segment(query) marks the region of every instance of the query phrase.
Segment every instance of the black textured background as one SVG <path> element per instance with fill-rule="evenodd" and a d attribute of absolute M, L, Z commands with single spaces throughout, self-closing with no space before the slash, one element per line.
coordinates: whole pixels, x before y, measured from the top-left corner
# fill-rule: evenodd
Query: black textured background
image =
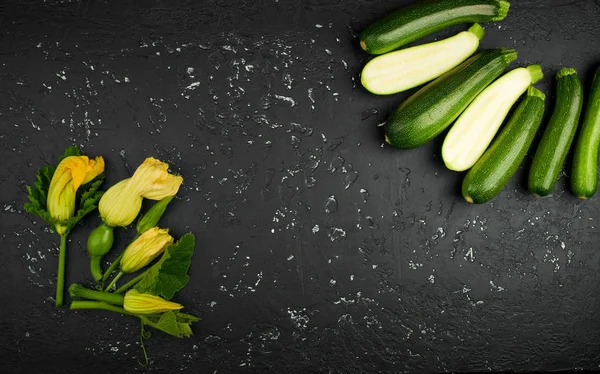
<path fill-rule="evenodd" d="M 454 371 L 593 369 L 600 367 L 598 198 L 583 203 L 570 195 L 562 177 L 553 197 L 535 200 L 522 185 L 529 159 L 500 196 L 484 207 L 467 205 L 460 196 L 461 175 L 445 170 L 440 157 L 440 139 L 418 150 L 401 152 L 382 145 L 382 136 L 376 126 L 405 95 L 377 98 L 361 89 L 357 75 L 368 57 L 357 48 L 356 31 L 406 1 L 281 0 L 111 1 L 5 0 L 0 5 L 0 275 L 0 371 L 58 373 L 151 371 L 304 373 L 309 372 L 431 372 Z M 203 318 L 191 339 L 179 340 L 157 332 L 145 343 L 152 362 L 148 369 L 139 368 L 138 321 L 110 313 L 56 309 L 53 302 L 58 240 L 40 220 L 23 212 L 27 185 L 33 182 L 38 168 L 55 160 L 69 144 L 79 145 L 89 156 L 103 155 L 107 162 L 107 186 L 129 175 L 145 157 L 152 155 L 166 161 L 186 179 L 163 222 L 177 237 L 190 230 L 198 237 L 190 283 L 175 299 Z M 487 24 L 482 48 L 513 47 L 521 53 L 515 66 L 541 62 L 547 77 L 537 85 L 549 94 L 555 72 L 563 66 L 577 67 L 588 87 L 600 57 L 600 1 L 515 0 L 508 18 L 500 24 Z M 84 239 L 99 220 L 94 214 L 70 235 L 67 282 L 90 282 Z M 116 238 L 119 250 L 132 234 L 120 229 Z M 466 26 L 434 35 L 438 38 L 453 34 Z"/>

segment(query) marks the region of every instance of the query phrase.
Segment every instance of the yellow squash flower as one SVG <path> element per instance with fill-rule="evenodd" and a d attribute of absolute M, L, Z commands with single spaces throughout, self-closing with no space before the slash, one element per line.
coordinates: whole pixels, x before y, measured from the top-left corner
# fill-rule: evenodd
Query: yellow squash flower
<path fill-rule="evenodd" d="M 174 310 L 179 310 L 183 308 L 183 305 L 165 300 L 160 297 L 149 294 L 141 293 L 135 290 L 130 290 L 125 294 L 123 306 L 126 311 L 135 314 L 152 314 L 161 313 Z"/>
<path fill-rule="evenodd" d="M 164 252 L 169 245 L 173 244 L 174 240 L 172 236 L 168 234 L 168 229 L 162 229 L 155 227 L 146 231 L 142 234 L 128 246 L 124 252 L 120 262 L 120 268 L 122 273 L 133 273 L 149 264 L 154 259 L 159 255 Z"/>
<path fill-rule="evenodd" d="M 58 222 L 55 227 L 57 233 L 61 235 L 65 233 L 66 227 L 60 223 L 74 216 L 75 210 L 75 199 L 77 191 L 80 186 L 89 182 L 104 172 L 104 162 L 103 158 L 99 156 L 94 159 L 90 159 L 86 156 L 70 156 L 63 159 L 56 169 L 51 181 L 48 192 L 47 201 L 47 208 L 52 218 Z"/>
<path fill-rule="evenodd" d="M 168 172 L 168 164 L 162 162 L 153 158 L 147 158 L 137 169 L 132 177 L 124 180 L 116 184 L 107 190 L 99 202 L 99 211 L 105 223 L 110 226 L 128 226 L 133 222 L 139 213 L 143 198 L 154 200 L 161 200 L 167 197 L 174 196 L 178 191 L 183 180 L 182 177 L 173 175 Z"/>

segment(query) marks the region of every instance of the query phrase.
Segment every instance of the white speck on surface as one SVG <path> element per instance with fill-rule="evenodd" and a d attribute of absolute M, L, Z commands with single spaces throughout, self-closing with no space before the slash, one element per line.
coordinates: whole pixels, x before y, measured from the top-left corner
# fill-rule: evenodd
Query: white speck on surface
<path fill-rule="evenodd" d="M 275 94 L 273 97 L 279 100 L 281 100 L 290 103 L 291 107 L 295 107 L 297 104 L 295 100 L 293 98 L 286 96 Z"/>
<path fill-rule="evenodd" d="M 330 281 L 331 286 L 332 285 L 334 285 L 338 282 L 336 280 L 332 278 Z"/>
<path fill-rule="evenodd" d="M 290 260 L 294 259 L 294 255 L 291 255 L 287 257 L 287 261 L 292 261 Z"/>
<path fill-rule="evenodd" d="M 340 228 L 334 227 L 333 226 L 330 230 L 330 232 L 328 234 L 329 239 L 333 242 L 346 237 L 346 231 Z"/>
<path fill-rule="evenodd" d="M 306 308 L 295 310 L 288 307 L 287 312 L 290 318 L 297 329 L 306 329 L 310 320 L 309 316 L 306 312 Z"/>
<path fill-rule="evenodd" d="M 330 214 L 335 213 L 338 209 L 338 204 L 336 199 L 334 195 L 330 195 L 326 201 L 324 208 L 325 209 L 325 213 Z"/>
<path fill-rule="evenodd" d="M 475 258 L 474 250 L 471 246 L 465 255 L 464 259 L 467 261 L 473 262 Z"/>
<path fill-rule="evenodd" d="M 442 227 L 438 227 L 436 231 L 432 236 L 432 239 L 435 240 L 439 238 L 443 238 L 447 235 Z"/>
<path fill-rule="evenodd" d="M 315 234 L 318 232 L 319 232 L 320 228 L 318 224 L 316 224 L 312 229 L 312 233 Z"/>
<path fill-rule="evenodd" d="M 489 283 L 491 287 L 491 290 L 499 292 L 505 291 L 505 288 L 500 286 L 495 285 L 495 283 L 494 282 L 490 280 Z"/>
<path fill-rule="evenodd" d="M 428 281 L 432 284 L 436 283 L 435 282 L 435 276 L 432 274 L 431 274 L 428 279 Z"/>
<path fill-rule="evenodd" d="M 185 86 L 185 90 L 194 90 L 198 87 L 200 86 L 200 82 L 194 82 L 192 83 L 186 87 Z"/>

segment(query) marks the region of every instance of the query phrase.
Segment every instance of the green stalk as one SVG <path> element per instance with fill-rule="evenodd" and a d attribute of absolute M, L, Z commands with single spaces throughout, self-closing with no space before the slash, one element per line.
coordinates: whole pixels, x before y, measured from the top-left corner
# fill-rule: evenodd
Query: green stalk
<path fill-rule="evenodd" d="M 98 283 L 103 277 L 103 273 L 101 268 L 101 264 L 102 256 L 91 256 L 90 269 L 93 277 Z"/>
<path fill-rule="evenodd" d="M 103 302 L 107 303 L 121 306 L 124 302 L 124 297 L 121 295 L 112 293 L 93 290 L 88 289 L 78 284 L 72 284 L 69 288 L 69 292 L 72 297 L 79 297 Z"/>
<path fill-rule="evenodd" d="M 63 233 L 60 237 L 59 259 L 58 268 L 56 288 L 56 295 L 55 302 L 57 307 L 61 307 L 63 305 L 64 291 L 64 284 L 65 270 L 66 256 L 67 234 Z"/>
<path fill-rule="evenodd" d="M 119 288 L 115 291 L 113 292 L 116 294 L 120 294 L 124 292 L 130 288 L 134 286 L 145 276 L 146 272 L 143 272 Z"/>
<path fill-rule="evenodd" d="M 118 306 L 117 306 L 103 302 L 97 301 L 73 301 L 70 306 L 70 310 L 78 310 L 89 309 L 104 310 L 111 311 L 127 315 L 130 315 L 137 316 L 128 312 L 124 309 Z"/>
<path fill-rule="evenodd" d="M 121 253 L 109 267 L 106 271 L 102 277 L 102 281 L 104 282 L 108 280 L 113 271 L 115 271 L 118 266 L 119 266 L 121 258 L 122 258 L 124 253 L 125 252 Z"/>
<path fill-rule="evenodd" d="M 116 283 L 124 274 L 121 270 L 103 291 L 107 291 L 111 289 Z"/>

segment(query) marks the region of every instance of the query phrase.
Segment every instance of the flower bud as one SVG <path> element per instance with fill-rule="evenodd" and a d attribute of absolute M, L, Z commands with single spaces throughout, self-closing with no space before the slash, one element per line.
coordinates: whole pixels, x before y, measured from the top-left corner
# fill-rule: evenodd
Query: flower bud
<path fill-rule="evenodd" d="M 134 289 L 127 292 L 124 297 L 123 307 L 127 312 L 135 314 L 152 314 L 161 313 L 174 310 L 179 310 L 184 307 L 180 304 L 165 300 L 160 297 L 149 294 L 141 293 Z"/>
<path fill-rule="evenodd" d="M 104 194 L 100 200 L 98 207 L 101 217 L 106 224 L 113 227 L 118 226 L 126 227 L 132 223 L 138 215 L 141 208 L 143 199 L 130 188 L 129 182 L 132 178 L 128 178 L 121 181 L 109 188 Z"/>
<path fill-rule="evenodd" d="M 68 156 L 63 159 L 57 167 L 51 180 L 48 192 L 47 201 L 48 211 L 53 219 L 57 221 L 55 228 L 58 234 L 63 235 L 67 228 L 60 223 L 74 216 L 75 210 L 75 202 L 77 190 L 80 186 L 89 182 L 104 172 L 104 160 L 100 156 L 90 160 L 87 156 Z"/>
<path fill-rule="evenodd" d="M 164 252 L 169 245 L 173 244 L 174 240 L 172 236 L 168 234 L 168 229 L 159 229 L 157 226 L 146 231 L 142 234 L 128 246 L 124 252 L 120 262 L 120 268 L 123 273 L 133 273 L 149 264 L 154 259 L 159 255 Z"/>
<path fill-rule="evenodd" d="M 157 202 L 149 209 L 147 213 L 138 220 L 136 228 L 138 233 L 141 234 L 149 229 L 158 225 L 160 219 L 164 213 L 168 205 L 173 198 L 173 196 L 169 196 Z"/>

